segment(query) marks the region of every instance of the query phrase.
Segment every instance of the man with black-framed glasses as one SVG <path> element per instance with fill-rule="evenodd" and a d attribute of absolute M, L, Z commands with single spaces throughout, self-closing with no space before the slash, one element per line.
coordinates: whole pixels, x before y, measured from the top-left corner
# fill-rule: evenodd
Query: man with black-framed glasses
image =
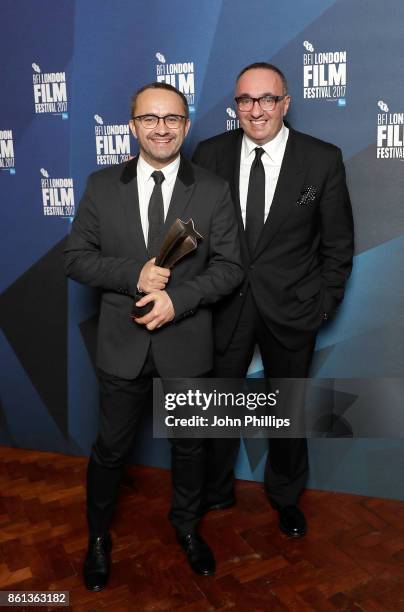
<path fill-rule="evenodd" d="M 333 316 L 343 297 L 345 284 L 351 272 L 353 252 L 353 221 L 341 152 L 337 147 L 288 128 L 283 122 L 291 102 L 286 78 L 280 69 L 264 61 L 246 66 L 237 77 L 235 98 L 240 128 L 214 137 L 199 143 L 192 160 L 224 177 L 231 186 L 238 222 L 243 264 L 246 276 L 244 284 L 215 308 L 214 318 L 216 334 L 215 376 L 243 378 L 247 372 L 256 344 L 260 347 L 265 376 L 277 378 L 304 378 L 308 376 L 317 332 L 323 321 Z M 306 518 L 298 505 L 299 497 L 308 479 L 307 440 L 272 438 L 265 470 L 265 487 L 271 503 L 279 513 L 279 526 L 289 537 L 300 537 L 306 533 Z M 240 442 L 229 440 L 209 440 L 210 473 L 216 476 L 208 481 L 205 509 L 225 508 L 234 504 L 234 466 Z"/>
<path fill-rule="evenodd" d="M 196 166 L 179 154 L 190 125 L 187 100 L 182 93 L 166 83 L 153 83 L 140 89 L 133 98 L 130 127 L 139 144 L 139 155 L 128 162 L 99 171 L 91 175 L 74 221 L 65 251 L 66 270 L 70 278 L 102 290 L 101 310 L 99 323 L 97 361 L 101 400 L 98 436 L 92 449 L 87 476 L 87 514 L 89 529 L 89 544 L 84 569 L 84 579 L 88 590 L 99 591 L 106 585 L 109 576 L 111 544 L 109 529 L 118 494 L 123 466 L 128 458 L 142 407 L 150 402 L 153 377 L 190 378 L 207 376 L 213 367 L 213 339 L 211 305 L 232 291 L 243 279 L 235 219 L 227 183 L 213 174 Z M 200 575 L 212 575 L 215 570 L 215 560 L 209 546 L 197 532 L 206 474 L 206 450 L 203 439 L 171 439 L 173 492 L 170 519 L 192 569 Z M 196 229 L 203 237 L 196 250 L 171 271 L 155 264 L 162 240 L 177 218 L 193 221 Z M 137 303 L 138 307 L 154 302 L 150 312 L 131 321 L 132 306 L 137 289 L 146 294 Z"/>

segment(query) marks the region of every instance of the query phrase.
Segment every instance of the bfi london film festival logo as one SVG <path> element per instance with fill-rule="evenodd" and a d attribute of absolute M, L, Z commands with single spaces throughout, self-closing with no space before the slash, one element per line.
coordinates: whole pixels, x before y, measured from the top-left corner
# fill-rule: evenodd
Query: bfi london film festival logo
<path fill-rule="evenodd" d="M 95 113 L 94 118 L 96 124 L 94 127 L 97 165 L 111 165 L 121 163 L 130 159 L 130 133 L 128 124 L 104 124 L 103 118 L 99 115 Z"/>
<path fill-rule="evenodd" d="M 303 53 L 303 98 L 308 100 L 317 99 L 324 99 L 328 101 L 336 101 L 339 107 L 346 107 L 347 73 L 347 52 L 344 50 L 336 51 L 316 52 L 313 45 L 310 41 L 305 40 L 302 45 L 306 49 L 307 53 Z"/>
<path fill-rule="evenodd" d="M 230 131 L 236 129 L 240 127 L 238 118 L 236 112 L 233 108 L 227 106 L 226 111 L 227 116 L 226 121 L 226 131 Z"/>
<path fill-rule="evenodd" d="M 38 64 L 32 63 L 33 74 L 32 77 L 33 83 L 34 109 L 36 114 L 43 114 L 60 115 L 62 119 L 68 119 L 68 102 L 66 76 L 66 72 L 50 72 L 46 73 L 42 72 Z"/>
<path fill-rule="evenodd" d="M 0 130 L 0 168 L 5 171 L 9 172 L 11 174 L 15 174 L 15 166 L 14 147 L 12 130 Z"/>
<path fill-rule="evenodd" d="M 195 112 L 195 69 L 193 61 L 189 61 L 174 63 L 168 63 L 164 55 L 160 52 L 156 52 L 155 56 L 158 61 L 156 65 L 156 80 L 159 82 L 165 82 L 175 87 L 184 94 L 188 102 L 190 114 L 191 113 Z"/>
<path fill-rule="evenodd" d="M 41 181 L 41 185 L 43 209 L 44 216 L 56 216 L 66 218 L 73 218 L 75 213 L 74 190 L 73 178 L 50 178 L 46 169 L 41 167 L 40 172 L 42 176 Z"/>
<path fill-rule="evenodd" d="M 382 99 L 377 102 L 379 110 L 377 117 L 377 145 L 376 154 L 378 159 L 399 159 L 404 162 L 404 113 L 391 113 L 388 106 Z"/>

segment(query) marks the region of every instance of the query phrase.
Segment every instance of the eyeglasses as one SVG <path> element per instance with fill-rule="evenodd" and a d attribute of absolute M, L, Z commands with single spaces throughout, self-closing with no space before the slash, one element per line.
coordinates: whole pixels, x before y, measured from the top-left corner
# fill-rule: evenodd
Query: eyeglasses
<path fill-rule="evenodd" d="M 257 101 L 260 107 L 263 111 L 271 111 L 275 108 L 277 103 L 287 97 L 287 94 L 281 96 L 269 95 L 265 95 L 258 98 L 254 98 L 249 96 L 240 96 L 235 98 L 238 110 L 243 112 L 247 112 L 252 110 L 255 103 Z"/>
<path fill-rule="evenodd" d="M 156 127 L 159 123 L 160 119 L 164 122 L 165 126 L 170 129 L 176 129 L 180 128 L 183 123 L 183 120 L 188 118 L 183 115 L 170 114 L 165 116 L 159 116 L 152 114 L 147 114 L 133 117 L 133 119 L 139 121 L 144 128 L 148 129 L 152 129 Z"/>

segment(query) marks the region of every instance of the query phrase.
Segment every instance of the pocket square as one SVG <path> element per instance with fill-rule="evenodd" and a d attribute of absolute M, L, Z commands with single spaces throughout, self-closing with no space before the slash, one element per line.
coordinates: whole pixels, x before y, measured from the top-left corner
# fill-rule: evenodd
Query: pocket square
<path fill-rule="evenodd" d="M 310 185 L 305 190 L 301 192 L 299 199 L 297 200 L 297 204 L 302 206 L 307 205 L 313 202 L 315 199 L 318 191 L 316 186 Z"/>

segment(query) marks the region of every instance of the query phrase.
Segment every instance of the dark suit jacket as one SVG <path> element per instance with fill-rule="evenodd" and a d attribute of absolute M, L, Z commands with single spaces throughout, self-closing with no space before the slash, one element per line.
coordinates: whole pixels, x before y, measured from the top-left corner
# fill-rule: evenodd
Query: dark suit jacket
<path fill-rule="evenodd" d="M 308 342 L 321 324 L 323 311 L 332 314 L 343 297 L 345 283 L 351 272 L 353 251 L 353 226 L 351 206 L 346 184 L 341 152 L 337 147 L 291 129 L 273 201 L 262 233 L 252 257 L 248 252 L 239 203 L 239 169 L 243 131 L 239 129 L 218 135 L 199 144 L 192 159 L 196 163 L 211 170 L 228 181 L 231 186 L 238 222 L 243 264 L 246 276 L 244 285 L 218 305 L 215 322 L 218 350 L 224 352 L 234 330 L 249 284 L 257 306 L 268 327 L 287 348 L 296 349 Z M 315 187 L 316 192 L 314 201 L 299 202 L 309 186 Z"/>
<path fill-rule="evenodd" d="M 197 251 L 189 255 L 173 269 L 167 288 L 175 309 L 175 321 L 151 332 L 131 320 L 130 314 L 140 272 L 148 257 L 140 220 L 136 172 L 138 163 L 136 158 L 131 161 L 96 172 L 91 175 L 72 226 L 65 251 L 66 273 L 74 280 L 102 289 L 102 295 L 98 337 L 97 364 L 104 371 L 123 378 L 134 378 L 139 374 L 151 342 L 154 360 L 160 375 L 168 377 L 192 377 L 212 369 L 213 337 L 210 305 L 231 292 L 243 280 L 235 216 L 227 183 L 220 178 L 182 158 L 165 223 L 164 236 L 177 217 L 183 220 L 193 219 L 197 230 L 205 239 L 199 243 Z"/>

